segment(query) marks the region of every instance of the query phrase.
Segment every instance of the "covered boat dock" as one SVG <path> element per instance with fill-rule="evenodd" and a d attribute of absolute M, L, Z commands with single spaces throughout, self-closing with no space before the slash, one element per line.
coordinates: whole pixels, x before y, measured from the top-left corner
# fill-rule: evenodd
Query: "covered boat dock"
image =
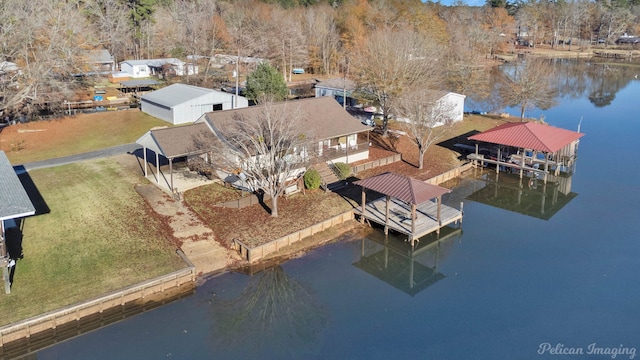
<path fill-rule="evenodd" d="M 534 122 L 525 122 L 521 123 L 506 123 L 468 138 L 470 140 L 476 141 L 475 152 L 466 157 L 477 165 L 494 164 L 498 173 L 501 168 L 511 172 L 518 172 L 521 179 L 526 171 L 543 177 L 545 184 L 551 171 L 557 176 L 561 172 L 570 173 L 577 158 L 577 150 L 579 139 L 585 134 Z M 484 154 L 479 151 L 479 143 L 489 143 L 497 146 L 495 150 Z"/>
<path fill-rule="evenodd" d="M 441 228 L 450 224 L 461 222 L 463 217 L 462 204 L 460 210 L 442 204 L 442 195 L 451 192 L 451 190 L 435 185 L 430 184 L 405 176 L 393 173 L 386 173 L 354 182 L 354 184 L 362 186 L 362 206 L 353 210 L 359 216 L 363 224 L 365 219 L 384 225 L 384 231 L 387 235 L 389 229 L 408 235 L 408 240 L 413 247 L 416 241 L 421 237 L 433 232 L 439 233 Z M 372 190 L 386 196 L 367 203 L 366 198 L 366 189 Z"/>

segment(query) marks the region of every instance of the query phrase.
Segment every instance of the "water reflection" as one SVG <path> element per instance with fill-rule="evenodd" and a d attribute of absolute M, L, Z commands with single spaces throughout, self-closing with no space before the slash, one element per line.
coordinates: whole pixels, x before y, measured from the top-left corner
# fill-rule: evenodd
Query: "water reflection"
<path fill-rule="evenodd" d="M 361 257 L 353 265 L 413 297 L 420 292 L 446 277 L 447 276 L 438 271 L 438 264 L 447 254 L 456 240 L 460 240 L 462 236 L 462 228 L 443 227 L 440 235 L 432 234 L 423 237 L 413 248 L 406 243 L 397 238 L 378 233 L 373 233 L 361 240 Z"/>
<path fill-rule="evenodd" d="M 619 63 L 609 59 L 592 58 L 590 59 L 547 59 L 548 63 L 553 69 L 556 79 L 555 84 L 559 98 L 572 99 L 586 98 L 597 107 L 605 107 L 610 106 L 618 93 L 636 79 L 640 71 L 637 64 L 627 62 Z M 466 109 L 471 110 L 477 110 L 498 112 L 503 110 L 505 106 L 503 102 L 499 101 L 499 95 L 496 87 L 499 83 L 498 79 L 511 72 L 518 63 L 507 63 L 498 68 L 491 69 L 489 76 L 489 83 L 494 85 L 494 90 L 482 91 L 476 94 L 469 92 L 466 102 Z"/>
<path fill-rule="evenodd" d="M 269 354 L 273 358 L 287 358 L 294 354 L 313 352 L 319 345 L 318 338 L 328 321 L 328 312 L 317 300 L 313 290 L 289 277 L 281 266 L 273 266 L 251 276 L 246 286 L 236 298 L 224 299 L 214 295 L 211 300 L 212 324 L 212 340 L 218 349 L 225 349 L 239 358 L 260 358 L 262 354 Z"/>
<path fill-rule="evenodd" d="M 579 194 L 571 192 L 572 174 L 564 174 L 557 176 L 549 175 L 547 183 L 533 177 L 521 179 L 518 175 L 488 171 L 480 174 L 469 182 L 469 187 L 474 190 L 466 198 L 473 201 L 544 220 L 548 220 Z"/>

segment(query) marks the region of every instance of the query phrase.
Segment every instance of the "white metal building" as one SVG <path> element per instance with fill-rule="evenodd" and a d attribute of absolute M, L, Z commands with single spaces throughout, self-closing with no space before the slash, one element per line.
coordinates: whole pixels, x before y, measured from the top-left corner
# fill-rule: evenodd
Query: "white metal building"
<path fill-rule="evenodd" d="M 205 88 L 182 84 L 174 84 L 141 96 L 141 110 L 146 113 L 175 125 L 177 124 L 192 123 L 205 113 L 218 110 L 224 110 L 247 107 L 249 102 L 246 98 L 223 92 Z"/>
<path fill-rule="evenodd" d="M 168 72 L 178 76 L 191 75 L 198 74 L 198 68 L 196 65 L 188 63 L 176 58 L 163 58 L 159 59 L 129 60 L 126 60 L 120 63 L 121 72 L 127 72 L 131 78 L 139 78 L 148 77 L 154 75 L 162 74 L 164 66 Z"/>

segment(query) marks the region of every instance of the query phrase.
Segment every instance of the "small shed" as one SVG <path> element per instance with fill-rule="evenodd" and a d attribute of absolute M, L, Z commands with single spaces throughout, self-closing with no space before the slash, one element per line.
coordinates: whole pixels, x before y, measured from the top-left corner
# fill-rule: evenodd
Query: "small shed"
<path fill-rule="evenodd" d="M 15 265 L 16 255 L 9 253 L 6 240 L 6 234 L 9 223 L 17 219 L 35 214 L 35 208 L 23 186 L 4 152 L 0 150 L 0 267 L 2 270 L 5 288 L 5 293 L 10 293 L 11 281 L 10 273 Z"/>
<path fill-rule="evenodd" d="M 141 97 L 141 110 L 146 113 L 175 125 L 179 124 L 192 123 L 206 113 L 219 110 L 247 107 L 249 102 L 246 98 L 211 89 L 182 84 L 174 84 L 167 87 L 146 94 Z"/>

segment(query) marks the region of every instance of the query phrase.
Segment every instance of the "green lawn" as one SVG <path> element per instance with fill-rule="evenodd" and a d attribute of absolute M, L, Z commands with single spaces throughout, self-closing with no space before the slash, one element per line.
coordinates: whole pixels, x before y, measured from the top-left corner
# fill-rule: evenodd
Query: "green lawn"
<path fill-rule="evenodd" d="M 83 114 L 56 120 L 38 121 L 10 126 L 0 130 L 0 150 L 4 150 L 13 165 L 88 152 L 134 142 L 151 128 L 162 126 L 170 126 L 170 124 L 135 109 L 122 111 L 113 111 L 90 114 Z"/>
<path fill-rule="evenodd" d="M 134 185 L 141 180 L 134 168 L 122 164 L 124 156 L 32 171 L 28 174 L 46 204 L 35 204 L 38 211 L 49 212 L 24 219 L 23 241 L 24 259 L 18 260 L 11 295 L 0 294 L 0 325 L 4 325 L 94 297 L 121 288 L 185 267 L 184 263 L 175 253 L 176 248 L 169 237 L 170 231 L 134 190 Z"/>

